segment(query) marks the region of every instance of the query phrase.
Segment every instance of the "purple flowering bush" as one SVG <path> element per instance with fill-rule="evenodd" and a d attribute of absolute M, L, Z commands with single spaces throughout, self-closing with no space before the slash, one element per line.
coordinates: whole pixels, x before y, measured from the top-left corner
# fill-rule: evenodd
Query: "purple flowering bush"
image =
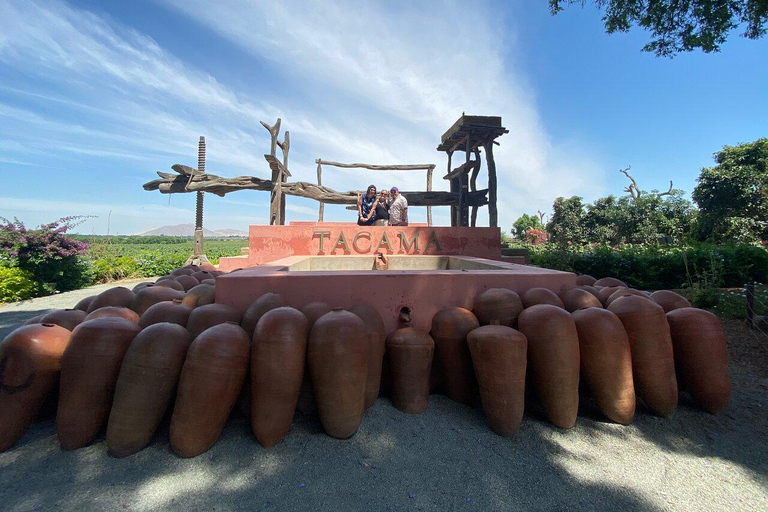
<path fill-rule="evenodd" d="M 34 229 L 29 229 L 15 217 L 13 221 L 0 217 L 0 266 L 22 269 L 35 282 L 33 295 L 37 296 L 77 289 L 90 285 L 94 279 L 94 272 L 84 257 L 89 247 L 87 243 L 73 239 L 65 234 L 82 222 L 81 217 L 65 217 L 51 223 L 42 225 Z"/>

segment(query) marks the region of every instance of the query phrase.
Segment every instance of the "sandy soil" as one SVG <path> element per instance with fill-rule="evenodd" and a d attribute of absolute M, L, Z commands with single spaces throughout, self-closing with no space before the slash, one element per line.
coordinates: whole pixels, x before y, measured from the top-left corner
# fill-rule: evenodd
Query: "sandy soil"
<path fill-rule="evenodd" d="M 192 459 L 179 459 L 169 450 L 167 424 L 148 448 L 124 460 L 109 457 L 103 441 L 71 453 L 59 450 L 52 419 L 35 424 L 16 447 L 0 455 L 0 509 L 9 512 L 36 510 L 247 510 L 251 511 L 328 510 L 661 510 L 768 510 L 768 338 L 756 335 L 736 320 L 724 323 L 730 342 L 734 400 L 724 414 L 714 417 L 696 409 L 684 392 L 677 412 L 672 419 L 660 419 L 640 410 L 631 426 L 625 427 L 603 422 L 587 394 L 582 395 L 582 408 L 576 427 L 566 432 L 552 427 L 530 406 L 521 429 L 511 440 L 498 437 L 487 428 L 480 410 L 457 404 L 440 395 L 432 395 L 428 411 L 413 417 L 399 412 L 383 397 L 366 414 L 360 431 L 349 440 L 341 441 L 325 436 L 317 420 L 297 415 L 288 438 L 268 452 L 255 441 L 244 416 L 234 413 L 218 443 L 208 453 Z M 94 289 L 0 308 L 0 332 L 48 307 L 70 306 Z"/>

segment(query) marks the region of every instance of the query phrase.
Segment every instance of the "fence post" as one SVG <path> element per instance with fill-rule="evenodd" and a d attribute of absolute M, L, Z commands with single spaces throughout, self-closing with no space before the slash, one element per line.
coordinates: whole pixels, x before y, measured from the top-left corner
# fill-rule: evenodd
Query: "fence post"
<path fill-rule="evenodd" d="M 754 320 L 754 299 L 755 287 L 754 282 L 750 282 L 745 285 L 746 295 L 746 321 L 750 329 L 754 329 L 755 325 Z"/>

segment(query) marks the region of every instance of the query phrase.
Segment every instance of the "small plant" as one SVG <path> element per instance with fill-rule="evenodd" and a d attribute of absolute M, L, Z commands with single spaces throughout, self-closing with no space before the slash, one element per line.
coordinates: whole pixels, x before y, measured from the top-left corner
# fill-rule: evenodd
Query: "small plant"
<path fill-rule="evenodd" d="M 0 303 L 21 301 L 33 297 L 36 288 L 36 284 L 33 280 L 31 274 L 19 268 L 8 267 L 0 265 Z"/>
<path fill-rule="evenodd" d="M 720 297 L 720 288 L 722 284 L 723 259 L 716 251 L 710 254 L 708 263 L 705 268 L 700 268 L 694 263 L 689 265 L 688 259 L 686 253 L 682 253 L 685 269 L 687 281 L 686 286 L 688 289 L 691 302 L 694 307 L 703 308 L 712 308 L 718 304 Z"/>

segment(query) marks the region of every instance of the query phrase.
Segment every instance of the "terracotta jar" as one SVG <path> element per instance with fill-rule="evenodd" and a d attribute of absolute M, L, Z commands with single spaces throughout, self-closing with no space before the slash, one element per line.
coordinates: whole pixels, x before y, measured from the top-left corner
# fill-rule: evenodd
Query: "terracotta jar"
<path fill-rule="evenodd" d="M 42 322 L 40 320 L 44 317 L 47 312 L 40 314 L 26 320 L 22 323 L 22 326 L 33 324 L 38 324 Z"/>
<path fill-rule="evenodd" d="M 644 298 L 651 300 L 650 295 L 646 292 L 639 290 L 631 288 L 627 288 L 625 289 L 619 289 L 609 296 L 605 303 L 606 307 L 616 300 L 623 297 L 632 296 L 636 296 Z"/>
<path fill-rule="evenodd" d="M 93 296 L 89 296 L 82 299 L 75 305 L 74 309 L 78 309 L 82 311 L 87 312 L 88 308 L 90 304 L 96 297 L 96 295 L 91 295 Z"/>
<path fill-rule="evenodd" d="M 270 292 L 263 295 L 253 301 L 247 309 L 242 318 L 241 325 L 246 332 L 251 336 L 253 335 L 256 325 L 263 314 L 273 309 L 287 305 L 280 294 Z"/>
<path fill-rule="evenodd" d="M 290 307 L 280 307 L 266 312 L 257 323 L 251 348 L 251 425 L 256 438 L 263 447 L 270 448 L 282 440 L 289 430 L 295 413 L 304 374 L 309 329 L 307 317 L 298 310 Z"/>
<path fill-rule="evenodd" d="M 11 332 L 0 345 L 0 452 L 9 449 L 22 437 L 42 408 L 47 398 L 58 382 L 62 356 L 71 336 L 70 331 L 60 326 L 52 324 L 34 324 L 21 327 Z"/>
<path fill-rule="evenodd" d="M 563 308 L 564 308 L 563 302 L 557 294 L 546 288 L 537 287 L 529 289 L 522 294 L 521 299 L 524 306 L 526 308 L 539 304 L 548 304 Z"/>
<path fill-rule="evenodd" d="M 115 386 L 123 358 L 130 344 L 139 332 L 141 328 L 135 323 L 122 318 L 109 317 L 86 321 L 78 326 L 72 333 L 71 341 L 64 353 L 62 361 L 60 390 L 56 424 L 60 444 L 64 450 L 71 450 L 87 446 L 98 437 L 106 423 L 110 412 Z"/>
<path fill-rule="evenodd" d="M 140 317 L 151 306 L 159 302 L 168 301 L 178 298 L 182 299 L 186 298 L 184 293 L 168 288 L 149 284 L 138 292 L 131 306 L 131 307 Z"/>
<path fill-rule="evenodd" d="M 131 309 L 125 307 L 111 306 L 106 306 L 93 311 L 86 316 L 85 321 L 87 321 L 99 318 L 105 318 L 109 317 L 122 318 L 126 319 L 138 324 L 140 319 L 139 315 Z"/>
<path fill-rule="evenodd" d="M 658 415 L 664 417 L 671 416 L 675 411 L 678 400 L 678 391 L 673 354 L 673 349 L 669 326 L 662 307 L 650 300 L 639 297 L 626 297 L 612 303 L 608 309 L 620 318 L 629 338 L 632 356 L 633 377 L 636 392 L 648 408 Z"/>
<path fill-rule="evenodd" d="M 491 288 L 480 293 L 475 297 L 473 305 L 473 310 L 481 325 L 488 325 L 494 320 L 498 320 L 501 325 L 505 325 L 511 327 L 516 327 L 518 316 L 524 308 L 521 300 L 518 294 L 513 291 L 502 288 Z"/>
<path fill-rule="evenodd" d="M 598 291 L 598 297 L 602 305 L 605 306 L 607 302 L 611 295 L 612 295 L 618 291 L 623 291 L 628 289 L 627 287 L 619 286 L 605 286 Z"/>
<path fill-rule="evenodd" d="M 226 273 L 227 272 L 225 272 L 218 270 L 209 270 L 209 275 L 210 273 L 212 277 L 215 278 Z"/>
<path fill-rule="evenodd" d="M 204 280 L 216 277 L 209 272 L 207 271 L 202 270 L 204 271 L 199 271 L 192 274 L 192 276 L 196 279 L 201 282 Z"/>
<path fill-rule="evenodd" d="M 188 291 L 185 296 L 180 297 L 184 305 L 194 309 L 194 308 L 205 305 L 215 303 L 215 288 L 213 285 L 201 283 Z"/>
<path fill-rule="evenodd" d="M 105 306 L 131 307 L 136 295 L 133 291 L 121 286 L 106 290 L 95 297 L 90 303 L 87 310 L 88 313 Z"/>
<path fill-rule="evenodd" d="M 471 311 L 460 307 L 450 307 L 437 311 L 432 320 L 430 334 L 433 340 L 438 363 L 441 367 L 447 396 L 454 401 L 469 405 L 475 404 L 478 396 L 478 388 L 472 361 L 467 341 L 467 335 L 472 331 L 480 326 L 479 321 Z"/>
<path fill-rule="evenodd" d="M 174 396 L 191 338 L 187 330 L 180 325 L 169 323 L 156 323 L 142 330 L 130 345 L 123 360 L 115 389 L 114 398 L 108 422 L 106 441 L 110 453 L 117 457 L 125 457 L 137 452 L 148 445 L 169 407 Z"/>
<path fill-rule="evenodd" d="M 176 277 L 176 281 L 180 284 L 185 292 L 188 291 L 201 283 L 195 278 L 189 275 L 181 275 Z"/>
<path fill-rule="evenodd" d="M 215 325 L 231 322 L 239 323 L 241 319 L 240 313 L 232 307 L 222 304 L 213 303 L 194 308 L 189 315 L 186 327 L 194 339 L 207 329 Z"/>
<path fill-rule="evenodd" d="M 317 320 L 324 315 L 332 310 L 331 306 L 324 302 L 312 302 L 301 308 L 301 312 L 305 315 L 308 321 L 308 326 L 310 330 L 311 330 Z"/>
<path fill-rule="evenodd" d="M 528 341 L 528 370 L 547 419 L 556 426 L 566 429 L 573 427 L 577 418 L 579 399 L 578 391 L 580 366 L 579 343 L 578 335 L 573 318 L 565 310 L 549 305 L 536 305 L 523 311 L 519 320 L 520 331 L 525 335 Z"/>
<path fill-rule="evenodd" d="M 204 280 L 200 281 L 200 284 L 204 284 L 212 286 L 215 286 L 215 280 L 214 278 L 211 278 L 207 279 L 202 279 Z"/>
<path fill-rule="evenodd" d="M 198 270 L 188 267 L 182 267 L 180 268 L 175 270 L 171 272 L 171 275 L 176 276 L 190 276 L 196 272 Z"/>
<path fill-rule="evenodd" d="M 478 383 L 484 415 L 491 429 L 500 436 L 508 437 L 517 432 L 522 421 L 525 402 L 525 389 L 527 358 L 527 339 L 522 333 L 509 327 L 498 325 L 490 325 L 477 328 L 469 333 L 467 338 Z"/>
<path fill-rule="evenodd" d="M 235 323 L 228 322 L 214 326 L 204 332 L 193 341 L 187 353 L 180 377 L 176 400 L 170 426 L 170 442 L 174 452 L 183 457 L 194 457 L 207 451 L 217 441 L 234 406 L 247 374 L 250 357 L 250 339 L 243 329 Z"/>
<path fill-rule="evenodd" d="M 383 361 L 386 349 L 385 343 L 386 333 L 383 321 L 377 309 L 367 304 L 358 304 L 349 310 L 358 316 L 363 322 L 366 329 L 368 342 L 367 363 L 368 368 L 366 380 L 365 409 L 367 409 L 374 405 L 379 395 L 381 382 L 382 368 Z"/>
<path fill-rule="evenodd" d="M 306 364 L 297 409 L 301 413 L 306 416 L 312 416 L 316 415 L 318 411 L 314 393 L 314 387 L 312 383 L 308 364 Z M 310 332 L 316 321 L 325 314 L 331 311 L 332 308 L 327 304 L 323 302 L 313 302 L 304 306 L 301 310 L 308 319 L 308 327 Z"/>
<path fill-rule="evenodd" d="M 142 289 L 148 286 L 149 285 L 154 285 L 155 283 L 150 281 L 147 281 L 139 283 L 132 288 L 132 291 L 136 294 Z"/>
<path fill-rule="evenodd" d="M 587 291 L 599 299 L 599 291 L 596 287 L 588 285 L 580 285 L 575 288 L 581 289 Z"/>
<path fill-rule="evenodd" d="M 426 410 L 428 406 L 430 387 L 430 377 L 435 347 L 435 341 L 426 333 L 411 327 L 406 327 L 394 331 L 387 336 L 386 344 L 391 377 L 392 393 L 391 399 L 394 406 L 402 412 L 410 414 L 417 414 Z"/>
<path fill-rule="evenodd" d="M 565 291 L 561 296 L 565 308 L 569 313 L 580 309 L 591 307 L 602 307 L 601 301 L 589 291 L 578 288 L 572 288 Z"/>
<path fill-rule="evenodd" d="M 610 420 L 623 425 L 629 424 L 634 416 L 636 404 L 632 370 L 632 361 L 629 340 L 621 320 L 611 311 L 596 307 L 577 310 L 572 315 L 578 331 L 582 375 L 585 379 L 602 413 Z"/>
<path fill-rule="evenodd" d="M 161 286 L 166 287 L 182 292 L 186 291 L 183 285 L 174 278 L 170 278 L 165 280 L 160 281 L 160 280 L 155 283 L 155 286 Z"/>
<path fill-rule="evenodd" d="M 171 301 L 164 301 L 153 305 L 147 309 L 141 317 L 139 324 L 143 329 L 151 325 L 166 322 L 177 324 L 181 326 L 186 327 L 191 313 L 193 309 L 183 304 L 181 299 L 175 299 Z"/>
<path fill-rule="evenodd" d="M 711 414 L 717 414 L 723 411 L 731 400 L 731 385 L 728 367 L 727 342 L 718 318 L 710 312 L 694 308 L 678 308 L 666 314 L 670 328 L 674 351 L 674 357 L 680 379 L 696 404 Z"/>
<path fill-rule="evenodd" d="M 366 331 L 363 322 L 357 315 L 339 308 L 334 309 L 316 321 L 310 333 L 308 348 L 308 362 L 313 383 L 321 422 L 326 433 L 335 438 L 344 439 L 353 435 L 359 427 L 364 410 L 367 369 L 367 344 Z"/>
<path fill-rule="evenodd" d="M 592 284 L 594 286 L 617 287 L 615 286 L 628 287 L 626 283 L 616 278 L 612 277 L 606 277 L 599 279 Z"/>
<path fill-rule="evenodd" d="M 157 284 L 163 281 L 168 280 L 175 280 L 175 276 L 171 275 L 165 275 L 155 279 L 157 280 L 153 283 L 156 284 Z"/>
<path fill-rule="evenodd" d="M 42 316 L 39 323 L 46 323 L 58 325 L 70 331 L 71 331 L 78 325 L 84 321 L 86 317 L 86 313 L 78 309 L 58 309 L 49 312 Z"/>
<path fill-rule="evenodd" d="M 591 286 L 595 284 L 597 280 L 593 277 L 589 275 L 583 274 L 585 275 L 581 275 L 577 276 L 576 280 L 576 284 L 577 286 L 582 285 L 586 285 Z"/>
<path fill-rule="evenodd" d="M 198 266 L 198 271 L 203 271 L 210 272 L 218 270 L 215 266 L 209 263 L 204 263 Z"/>
<path fill-rule="evenodd" d="M 651 299 L 664 308 L 665 313 L 669 313 L 671 311 L 682 308 L 687 308 L 691 307 L 690 302 L 684 297 L 676 293 L 669 290 L 661 290 L 651 293 Z"/>

